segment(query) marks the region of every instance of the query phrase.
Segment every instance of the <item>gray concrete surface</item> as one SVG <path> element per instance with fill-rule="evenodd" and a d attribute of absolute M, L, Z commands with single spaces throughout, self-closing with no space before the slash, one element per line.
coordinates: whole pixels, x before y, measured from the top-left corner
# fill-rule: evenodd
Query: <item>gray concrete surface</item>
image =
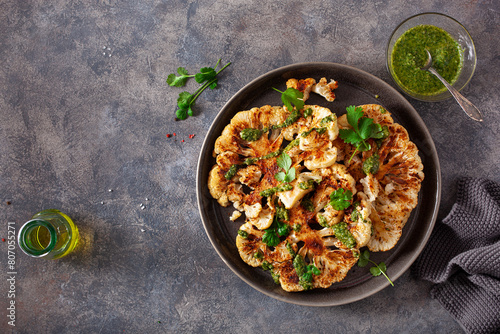
<path fill-rule="evenodd" d="M 196 204 L 195 173 L 200 146 L 213 119 L 226 101 L 250 80 L 277 67 L 305 61 L 329 61 L 354 66 L 393 84 L 385 68 L 385 47 L 392 30 L 406 17 L 429 10 L 448 14 L 462 22 L 474 38 L 478 59 L 476 74 L 464 92 L 485 114 L 486 120 L 482 125 L 468 120 L 453 100 L 429 104 L 409 99 L 430 129 L 440 157 L 443 180 L 440 219 L 448 213 L 454 200 L 456 178 L 463 175 L 486 177 L 500 182 L 499 143 L 500 10 L 496 1 L 421 1 L 417 4 L 402 0 L 380 1 L 211 1 L 148 0 L 44 1 L 0 0 L 0 238 L 8 238 L 7 222 L 14 222 L 17 229 L 36 212 L 46 208 L 57 208 L 71 215 L 80 229 L 83 238 L 75 254 L 54 262 L 29 258 L 16 249 L 15 328 L 7 324 L 7 242 L 0 242 L 0 333 L 252 333 L 257 332 L 310 333 L 462 333 L 461 327 L 429 294 L 430 285 L 406 273 L 390 287 L 362 301 L 339 307 L 323 308 L 303 307 L 280 302 L 255 291 L 230 271 L 214 251 L 204 231 Z M 218 58 L 233 64 L 221 76 L 219 89 L 203 93 L 196 103 L 196 116 L 182 122 L 173 121 L 178 90 L 166 86 L 166 76 L 181 65 L 192 71 L 215 64 Z M 191 81 L 188 91 L 197 86 Z"/>

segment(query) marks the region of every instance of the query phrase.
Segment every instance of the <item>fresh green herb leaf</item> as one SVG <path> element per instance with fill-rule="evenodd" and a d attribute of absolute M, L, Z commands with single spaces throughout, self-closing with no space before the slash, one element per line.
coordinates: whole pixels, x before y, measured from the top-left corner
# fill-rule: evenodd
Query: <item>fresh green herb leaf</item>
<path fill-rule="evenodd" d="M 343 210 L 350 206 L 353 194 L 350 190 L 346 190 L 342 188 L 339 188 L 330 194 L 330 204 L 334 209 L 338 211 Z"/>
<path fill-rule="evenodd" d="M 285 171 L 283 172 L 279 172 L 275 175 L 275 179 L 281 182 L 283 182 L 287 183 L 292 182 L 295 178 L 295 172 L 296 174 L 295 168 L 291 168 L 292 163 L 292 159 L 290 157 L 286 152 L 282 152 L 280 156 L 277 159 L 277 165 Z"/>
<path fill-rule="evenodd" d="M 173 73 L 168 75 L 167 80 L 167 84 L 171 86 L 177 87 L 181 87 L 185 85 L 189 77 L 193 77 L 196 75 L 189 75 L 187 70 L 183 67 L 179 67 L 177 70 L 178 76 L 177 75 Z"/>
<path fill-rule="evenodd" d="M 358 266 L 361 267 L 365 267 L 369 262 L 369 255 L 370 255 L 368 250 L 365 250 L 365 251 L 359 254 Z"/>
<path fill-rule="evenodd" d="M 288 171 L 290 168 L 292 164 L 292 160 L 290 156 L 286 153 L 284 152 L 277 158 L 277 162 L 278 166 L 286 171 Z"/>
<path fill-rule="evenodd" d="M 288 88 L 283 92 L 273 87 L 273 89 L 281 93 L 281 99 L 283 103 L 286 107 L 289 112 L 293 112 L 293 108 L 292 104 L 294 105 L 297 111 L 300 110 L 304 109 L 303 93 L 298 90 L 294 88 Z"/>
<path fill-rule="evenodd" d="M 284 182 L 288 183 L 293 181 L 294 180 L 296 176 L 296 172 L 295 168 L 292 168 L 288 170 L 284 179 Z"/>
<path fill-rule="evenodd" d="M 364 115 L 363 111 L 361 107 L 356 107 L 352 105 L 346 108 L 347 114 L 347 119 L 349 124 L 353 127 L 355 132 L 358 132 L 358 123 L 360 118 Z"/>
<path fill-rule="evenodd" d="M 269 228 L 264 231 L 264 236 L 263 234 L 262 240 L 267 246 L 271 247 L 275 247 L 279 244 L 280 240 L 277 234 L 276 228 Z"/>
<path fill-rule="evenodd" d="M 232 63 L 228 63 L 218 71 L 215 70 L 220 62 L 220 58 L 214 67 L 215 68 L 206 67 L 202 68 L 199 73 L 193 75 L 189 75 L 187 70 L 183 67 L 179 67 L 177 70 L 178 76 L 174 74 L 169 74 L 167 78 L 167 84 L 176 87 L 181 87 L 185 85 L 188 78 L 195 77 L 196 82 L 204 84 L 196 90 L 195 93 L 184 92 L 180 93 L 177 101 L 178 109 L 176 111 L 176 119 L 183 120 L 189 116 L 193 116 L 193 110 L 192 108 L 196 100 L 203 91 L 207 88 L 213 89 L 217 87 L 217 75 Z"/>
<path fill-rule="evenodd" d="M 187 118 L 188 116 L 188 110 L 186 109 L 179 109 L 177 110 L 176 111 L 176 117 L 181 120 L 183 120 Z"/>
<path fill-rule="evenodd" d="M 365 250 L 364 252 L 360 253 L 358 264 L 359 267 L 365 267 L 369 262 L 373 264 L 374 264 L 374 266 L 370 268 L 370 273 L 374 276 L 384 275 L 393 287 L 394 285 L 393 283 L 386 273 L 387 269 L 386 264 L 382 262 L 378 264 L 373 261 L 369 259 L 370 255 L 369 251 Z"/>
<path fill-rule="evenodd" d="M 290 234 L 290 229 L 288 225 L 287 224 L 282 222 L 279 220 L 277 220 L 277 226 L 278 224 L 277 231 L 280 237 L 281 236 L 288 236 L 289 232 Z"/>
<path fill-rule="evenodd" d="M 203 67 L 205 68 L 201 68 L 199 73 L 195 74 L 195 78 L 196 82 L 201 84 L 202 83 L 208 81 L 214 80 L 216 78 L 217 74 L 217 73 L 214 68 L 208 67 Z"/>
<path fill-rule="evenodd" d="M 339 136 L 347 143 L 354 145 L 356 148 L 349 160 L 350 161 L 358 151 L 367 151 L 371 149 L 371 145 L 366 140 L 371 138 L 376 139 L 381 139 L 386 137 L 389 135 L 387 126 L 385 129 L 379 124 L 374 123 L 372 118 L 363 117 L 364 114 L 361 107 L 350 106 L 346 108 L 347 112 L 347 120 L 353 129 L 339 129 Z"/>
<path fill-rule="evenodd" d="M 265 230 L 262 240 L 265 243 L 270 247 L 276 247 L 280 242 L 279 237 L 287 237 L 290 232 L 290 227 L 279 218 L 278 215 L 275 215 L 273 222 L 269 228 Z"/>
<path fill-rule="evenodd" d="M 275 179 L 281 182 L 284 182 L 286 175 L 286 173 L 282 172 L 280 172 L 274 175 Z"/>
<path fill-rule="evenodd" d="M 177 104 L 180 109 L 188 109 L 191 104 L 193 97 L 193 95 L 188 92 L 185 91 L 180 93 L 177 100 Z"/>

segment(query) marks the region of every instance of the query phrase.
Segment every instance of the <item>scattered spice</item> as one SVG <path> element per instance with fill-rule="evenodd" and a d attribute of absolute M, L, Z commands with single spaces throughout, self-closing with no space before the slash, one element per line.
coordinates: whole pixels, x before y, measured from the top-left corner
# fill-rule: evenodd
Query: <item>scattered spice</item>
<path fill-rule="evenodd" d="M 170 133 L 166 134 L 167 139 L 168 138 L 171 138 L 172 136 L 176 136 L 176 133 L 175 132 L 171 134 Z M 193 139 L 195 136 L 195 134 L 189 134 L 188 137 L 189 139 Z M 181 142 L 185 142 L 185 139 L 182 139 Z"/>

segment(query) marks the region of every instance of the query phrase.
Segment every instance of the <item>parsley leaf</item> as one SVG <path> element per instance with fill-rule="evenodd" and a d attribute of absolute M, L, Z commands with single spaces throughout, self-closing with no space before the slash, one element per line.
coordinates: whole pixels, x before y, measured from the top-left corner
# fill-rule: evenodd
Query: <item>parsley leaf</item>
<path fill-rule="evenodd" d="M 339 188 L 330 194 L 330 204 L 334 209 L 338 211 L 343 210 L 349 207 L 351 203 L 350 202 L 352 199 L 353 194 L 350 190 L 346 190 L 342 188 Z"/>
<path fill-rule="evenodd" d="M 183 92 L 179 94 L 177 101 L 178 108 L 176 111 L 176 119 L 183 120 L 189 116 L 193 116 L 193 111 L 192 106 L 200 94 L 207 88 L 213 89 L 217 87 L 218 80 L 217 75 L 221 72 L 228 66 L 231 64 L 230 62 L 223 67 L 218 71 L 215 70 L 220 62 L 220 58 L 213 68 L 207 67 L 200 69 L 200 72 L 193 75 L 189 75 L 187 70 L 183 67 L 179 67 L 177 70 L 178 76 L 175 74 L 169 74 L 167 78 L 167 82 L 170 86 L 181 87 L 185 85 L 188 78 L 194 77 L 197 82 L 203 85 L 192 94 L 188 92 Z"/>
<path fill-rule="evenodd" d="M 288 236 L 289 232 L 290 234 L 290 229 L 288 225 L 287 224 L 282 222 L 279 220 L 277 220 L 277 226 L 278 224 L 277 231 L 279 236 Z"/>
<path fill-rule="evenodd" d="M 278 166 L 284 170 L 284 172 L 280 172 L 276 174 L 275 175 L 275 179 L 281 182 L 285 182 L 287 183 L 292 182 L 295 178 L 296 171 L 295 168 L 291 168 L 292 162 L 291 158 L 290 157 L 286 152 L 282 152 L 282 154 L 277 158 L 277 162 Z"/>
<path fill-rule="evenodd" d="M 361 107 L 356 107 L 352 105 L 346 108 L 347 112 L 347 119 L 349 124 L 354 128 L 355 132 L 358 132 L 358 122 L 359 120 L 364 114 Z"/>
<path fill-rule="evenodd" d="M 291 87 L 287 89 L 283 92 L 273 87 L 273 89 L 281 93 L 282 93 L 281 98 L 282 101 L 286 107 L 289 112 L 293 112 L 293 108 L 292 104 L 295 106 L 297 110 L 300 110 L 304 108 L 303 93 L 296 89 Z"/>
<path fill-rule="evenodd" d="M 370 255 L 369 251 L 365 250 L 364 252 L 360 253 L 358 262 L 358 266 L 361 267 L 365 267 L 369 262 L 373 264 L 374 264 L 374 266 L 370 268 L 370 273 L 374 276 L 380 276 L 381 274 L 385 276 L 392 286 L 394 286 L 393 282 L 391 280 L 386 273 L 387 269 L 386 264 L 382 262 L 378 264 L 373 261 L 369 259 Z"/>
<path fill-rule="evenodd" d="M 287 237 L 290 232 L 290 227 L 285 223 L 281 221 L 279 217 L 275 215 L 273 222 L 269 228 L 265 230 L 263 235 L 262 240 L 265 243 L 270 247 L 276 247 L 280 242 L 279 237 Z"/>
<path fill-rule="evenodd" d="M 215 68 L 207 67 L 203 67 L 205 68 L 201 68 L 199 73 L 196 74 L 195 77 L 196 82 L 201 84 L 202 83 L 206 81 L 210 81 L 216 78 L 217 73 L 216 72 L 214 69 Z"/>
<path fill-rule="evenodd" d="M 283 168 L 285 171 L 289 170 L 292 164 L 292 162 L 291 158 L 287 153 L 283 152 L 277 159 L 277 163 L 279 167 Z"/>
<path fill-rule="evenodd" d="M 356 148 L 353 154 L 349 160 L 349 162 L 358 151 L 367 151 L 371 149 L 371 145 L 366 140 L 371 138 L 376 139 L 383 139 L 389 135 L 387 126 L 383 127 L 379 124 L 373 122 L 373 119 L 365 117 L 362 108 L 351 105 L 346 108 L 347 112 L 347 120 L 353 129 L 339 129 L 339 136 L 347 143 L 354 145 Z"/>
<path fill-rule="evenodd" d="M 171 86 L 177 87 L 181 87 L 185 85 L 189 77 L 193 77 L 196 75 L 189 75 L 187 70 L 183 67 L 179 67 L 177 70 L 178 76 L 177 75 L 173 73 L 168 75 L 167 79 L 167 83 Z"/>
<path fill-rule="evenodd" d="M 277 234 L 276 228 L 269 228 L 264 231 L 264 236 L 263 234 L 262 240 L 267 246 L 271 247 L 275 247 L 279 244 L 280 240 Z"/>

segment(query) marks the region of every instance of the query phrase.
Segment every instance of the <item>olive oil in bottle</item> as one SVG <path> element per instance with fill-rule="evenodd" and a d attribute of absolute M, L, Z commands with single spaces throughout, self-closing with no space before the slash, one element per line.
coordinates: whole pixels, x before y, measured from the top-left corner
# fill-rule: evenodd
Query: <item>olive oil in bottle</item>
<path fill-rule="evenodd" d="M 18 235 L 18 243 L 23 252 L 30 256 L 51 259 L 55 259 L 60 258 L 70 253 L 75 247 L 79 239 L 79 233 L 77 228 L 70 217 L 58 210 L 54 209 L 49 209 L 37 213 L 27 222 L 21 228 Z"/>

